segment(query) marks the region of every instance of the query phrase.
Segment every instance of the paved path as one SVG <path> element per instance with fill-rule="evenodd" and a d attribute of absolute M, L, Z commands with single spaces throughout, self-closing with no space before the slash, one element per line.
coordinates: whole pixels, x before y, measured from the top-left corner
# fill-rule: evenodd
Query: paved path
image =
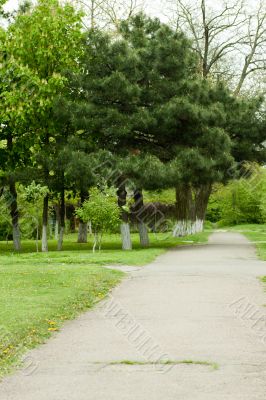
<path fill-rule="evenodd" d="M 266 274 L 266 263 L 257 260 L 254 249 L 243 236 L 232 233 L 214 233 L 206 246 L 187 247 L 170 251 L 145 268 L 131 272 L 127 279 L 116 289 L 107 303 L 100 304 L 95 310 L 85 313 L 75 321 L 67 323 L 64 329 L 46 344 L 30 352 L 29 356 L 39 365 L 29 377 L 20 371 L 0 383 L 0 400 L 7 400 L 230 400 L 266 400 L 266 310 L 262 305 L 266 303 L 266 295 L 257 277 Z M 169 359 L 173 362 L 192 360 L 195 364 L 166 365 L 160 362 Z M 217 363 L 220 367 L 216 370 L 209 365 L 200 365 L 195 362 Z M 144 364 L 126 365 L 123 361 L 144 361 Z M 151 363 L 157 361 L 156 366 Z"/>

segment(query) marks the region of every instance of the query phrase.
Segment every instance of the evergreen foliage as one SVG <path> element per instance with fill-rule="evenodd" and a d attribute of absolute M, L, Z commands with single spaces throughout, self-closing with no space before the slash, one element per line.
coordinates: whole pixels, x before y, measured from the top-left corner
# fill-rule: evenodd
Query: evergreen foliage
<path fill-rule="evenodd" d="M 59 202 L 58 222 L 60 227 L 58 249 L 62 249 L 65 226 L 67 192 L 80 204 L 78 214 L 85 241 L 88 218 L 84 210 L 91 213 L 102 208 L 102 217 L 110 205 L 103 193 L 107 186 L 116 192 L 116 205 L 112 203 L 114 215 L 119 210 L 124 249 L 131 249 L 129 225 L 132 213 L 139 224 L 140 240 L 143 245 L 148 245 L 148 231 L 145 227 L 145 191 L 175 191 L 175 235 L 185 235 L 202 229 L 209 197 L 214 185 L 223 184 L 240 177 L 247 162 L 265 163 L 266 117 L 262 97 L 246 98 L 236 97 L 225 84 L 207 77 L 203 78 L 200 70 L 198 57 L 184 33 L 141 13 L 121 22 L 116 37 L 95 28 L 83 31 L 81 14 L 68 2 L 62 4 L 57 0 L 39 0 L 36 5 L 25 4 L 0 31 L 0 181 L 5 190 L 0 191 L 2 198 L 9 192 L 11 200 L 8 204 L 15 248 L 20 250 L 19 204 L 31 195 L 38 197 L 37 204 L 43 199 L 42 231 L 42 250 L 47 251 L 47 234 L 49 202 L 55 199 Z M 253 208 L 257 220 L 264 218 L 260 200 L 254 204 L 245 178 L 239 185 L 234 182 L 224 188 L 225 198 L 233 186 L 241 207 L 236 213 L 238 223 L 242 214 L 248 214 L 251 221 Z M 224 215 L 224 209 L 233 212 L 228 202 L 224 200 L 225 207 L 212 212 L 228 221 L 232 218 Z M 100 227 L 94 222 L 94 231 L 99 233 L 110 229 L 108 222 Z M 19 183 L 26 187 L 24 197 L 17 190 Z M 211 201 L 216 204 L 215 194 Z M 38 191 L 45 186 L 45 192 Z"/>

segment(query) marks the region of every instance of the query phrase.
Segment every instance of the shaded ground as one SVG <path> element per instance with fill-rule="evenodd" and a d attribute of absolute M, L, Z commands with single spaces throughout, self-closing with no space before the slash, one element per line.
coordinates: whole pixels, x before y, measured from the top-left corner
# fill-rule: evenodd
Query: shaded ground
<path fill-rule="evenodd" d="M 161 399 L 172 400 L 264 400 L 266 391 L 266 310 L 262 305 L 266 303 L 266 295 L 260 282 L 257 278 L 266 274 L 266 264 L 256 258 L 254 249 L 244 237 L 236 233 L 217 233 L 211 236 L 208 246 L 185 247 L 170 251 L 145 268 L 130 272 L 128 278 L 114 291 L 108 302 L 102 303 L 93 311 L 85 313 L 77 320 L 67 323 L 64 329 L 46 344 L 30 352 L 26 361 L 26 368 L 7 378 L 0 384 L 0 398 L 7 400 L 95 400 L 157 400 Z"/>

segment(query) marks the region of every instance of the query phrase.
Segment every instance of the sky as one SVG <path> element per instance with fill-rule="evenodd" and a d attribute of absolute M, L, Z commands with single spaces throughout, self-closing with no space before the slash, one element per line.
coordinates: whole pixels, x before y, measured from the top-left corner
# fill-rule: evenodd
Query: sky
<path fill-rule="evenodd" d="M 164 1 L 158 0 L 145 0 L 146 6 L 148 12 L 153 15 L 158 16 L 162 19 L 164 19 L 164 4 L 163 6 Z M 10 10 L 14 9 L 17 5 L 19 1 L 20 0 L 9 0 L 7 4 L 7 8 Z M 248 4 L 255 6 L 258 2 L 260 0 L 246 0 Z M 216 0 L 216 3 L 222 3 L 222 0 Z M 240 3 L 241 0 L 239 0 Z"/>
<path fill-rule="evenodd" d="M 162 1 L 158 0 L 147 0 L 145 1 L 148 6 L 148 8 L 150 12 L 157 15 L 161 13 L 160 12 Z M 7 9 L 11 10 L 15 8 L 19 2 L 19 0 L 9 0 L 7 3 Z"/>

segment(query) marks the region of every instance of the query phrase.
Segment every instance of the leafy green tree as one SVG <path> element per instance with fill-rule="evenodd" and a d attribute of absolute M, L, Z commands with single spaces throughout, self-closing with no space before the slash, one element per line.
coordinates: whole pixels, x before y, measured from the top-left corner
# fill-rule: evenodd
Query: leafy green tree
<path fill-rule="evenodd" d="M 76 211 L 78 216 L 84 221 L 91 222 L 94 235 L 94 240 L 93 253 L 98 245 L 99 251 L 101 248 L 102 238 L 103 234 L 109 232 L 113 232 L 115 228 L 119 226 L 120 220 L 120 210 L 115 200 L 115 194 L 114 190 L 106 189 L 103 191 L 93 188 L 90 193 L 90 199 L 84 202 L 83 206 Z"/>
<path fill-rule="evenodd" d="M 24 189 L 23 197 L 26 202 L 31 204 L 30 214 L 32 219 L 34 219 L 36 231 L 36 250 L 38 253 L 39 249 L 39 233 L 40 229 L 39 214 L 39 205 L 47 194 L 49 190 L 47 187 L 44 187 L 39 184 L 37 184 L 33 180 L 32 183 Z M 26 213 L 26 219 L 29 214 L 30 213 Z"/>
<path fill-rule="evenodd" d="M 69 3 L 61 4 L 56 0 L 39 0 L 36 6 L 26 13 L 18 15 L 14 23 L 10 25 L 8 32 L 7 38 L 9 53 L 22 65 L 26 66 L 39 81 L 39 85 L 37 85 L 37 91 L 39 102 L 38 106 L 32 108 L 34 118 L 30 119 L 30 126 L 36 134 L 34 144 L 34 150 L 43 156 L 38 159 L 43 161 L 38 165 L 42 168 L 43 183 L 49 187 L 49 171 L 48 166 L 45 160 L 48 153 L 48 149 L 49 145 L 60 128 L 52 117 L 54 104 L 59 94 L 63 89 L 66 82 L 66 69 L 78 68 L 78 59 L 82 50 L 81 42 L 82 36 L 81 28 L 82 24 L 81 19 L 82 15 L 75 11 L 74 7 Z M 48 248 L 47 240 L 48 208 L 49 197 L 48 193 L 44 200 L 43 209 L 43 221 L 42 250 L 47 252 Z"/>
<path fill-rule="evenodd" d="M 265 169 L 254 163 L 246 163 L 245 168 L 246 176 L 237 179 L 231 180 L 228 184 L 216 186 L 211 196 L 207 215 L 210 220 L 224 226 L 252 223 L 264 223 L 266 215 L 266 176 Z"/>
<path fill-rule="evenodd" d="M 38 101 L 35 91 L 39 84 L 39 79 L 31 72 L 27 66 L 19 65 L 9 52 L 9 43 L 5 39 L 3 46 L 4 50 L 1 55 L 2 63 L 2 67 L 0 71 L 0 117 L 1 121 L 0 130 L 0 134 L 1 146 L 0 150 L 1 168 L 4 173 L 2 177 L 2 184 L 9 187 L 10 195 L 9 206 L 13 229 L 13 240 L 15 249 L 19 251 L 21 247 L 20 240 L 19 217 L 17 199 L 17 195 L 16 184 L 18 171 L 21 171 L 29 162 L 31 154 L 31 148 L 34 144 L 33 136 L 28 126 L 28 120 L 33 116 L 32 109 L 38 105 Z"/>

